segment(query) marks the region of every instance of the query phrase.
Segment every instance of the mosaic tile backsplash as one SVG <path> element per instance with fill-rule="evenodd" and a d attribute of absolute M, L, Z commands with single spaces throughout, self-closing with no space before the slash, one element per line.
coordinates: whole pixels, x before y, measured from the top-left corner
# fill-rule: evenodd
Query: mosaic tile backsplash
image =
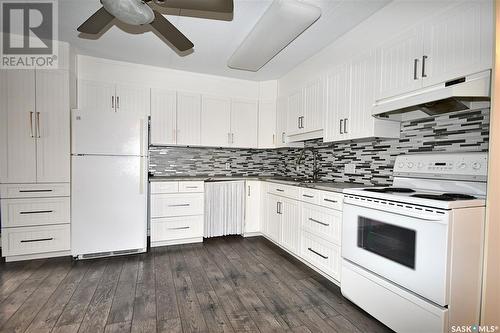
<path fill-rule="evenodd" d="M 487 151 L 489 134 L 489 108 L 479 110 L 459 112 L 401 123 L 401 135 L 399 139 L 379 139 L 331 144 L 316 140 L 307 141 L 304 146 L 315 148 L 318 152 L 318 158 L 322 180 L 366 184 L 384 185 L 392 183 L 392 169 L 397 155 L 411 153 L 434 152 Z M 311 152 L 306 152 L 305 159 L 298 167 L 295 161 L 301 149 L 258 150 L 249 149 L 201 148 L 167 147 L 150 147 L 150 174 L 158 176 L 276 176 L 311 177 L 313 160 Z M 348 174 L 343 171 L 346 164 L 355 164 L 356 174 Z M 226 163 L 230 163 L 230 168 L 226 171 Z"/>

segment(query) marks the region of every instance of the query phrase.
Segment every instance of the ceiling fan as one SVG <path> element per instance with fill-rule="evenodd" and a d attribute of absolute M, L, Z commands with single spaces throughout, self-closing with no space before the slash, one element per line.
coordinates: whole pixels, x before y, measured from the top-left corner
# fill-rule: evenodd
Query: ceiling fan
<path fill-rule="evenodd" d="M 153 3 L 161 7 L 225 13 L 232 13 L 234 7 L 233 0 L 100 0 L 103 7 L 96 12 L 77 28 L 77 31 L 88 34 L 98 34 L 115 18 L 125 23 L 132 25 L 144 25 L 148 24 L 152 27 L 172 44 L 176 48 L 180 51 L 186 51 L 194 47 L 194 44 L 159 12 L 150 7 L 149 3 Z"/>

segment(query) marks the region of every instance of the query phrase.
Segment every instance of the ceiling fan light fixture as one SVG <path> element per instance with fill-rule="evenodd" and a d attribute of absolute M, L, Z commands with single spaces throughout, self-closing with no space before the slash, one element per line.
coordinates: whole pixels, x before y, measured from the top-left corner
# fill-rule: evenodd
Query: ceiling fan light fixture
<path fill-rule="evenodd" d="M 153 10 L 142 0 L 102 0 L 102 4 L 106 11 L 107 11 L 119 20 L 125 23 L 132 25 L 142 25 L 151 23 L 155 17 Z"/>
<path fill-rule="evenodd" d="M 321 17 L 321 10 L 317 7 L 295 0 L 275 0 L 229 59 L 228 64 L 230 68 L 252 71 L 256 72 L 261 68 L 317 20 Z"/>

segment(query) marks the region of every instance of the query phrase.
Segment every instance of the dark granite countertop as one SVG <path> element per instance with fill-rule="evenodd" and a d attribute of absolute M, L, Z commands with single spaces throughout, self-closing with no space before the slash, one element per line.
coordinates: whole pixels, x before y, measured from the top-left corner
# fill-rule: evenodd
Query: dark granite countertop
<path fill-rule="evenodd" d="M 303 187 L 341 193 L 345 189 L 352 188 L 367 187 L 367 185 L 356 183 L 348 183 L 330 182 L 322 181 L 311 183 L 304 182 L 304 180 L 295 178 L 265 176 L 261 177 L 255 176 L 215 176 L 213 177 L 207 176 L 149 176 L 149 182 L 174 181 L 202 181 L 207 182 L 228 181 L 257 180 L 282 184 L 287 185 Z"/>

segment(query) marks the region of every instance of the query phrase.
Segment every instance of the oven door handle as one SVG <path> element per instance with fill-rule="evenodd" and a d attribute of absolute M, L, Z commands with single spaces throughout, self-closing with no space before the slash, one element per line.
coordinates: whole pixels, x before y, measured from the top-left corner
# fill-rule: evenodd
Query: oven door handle
<path fill-rule="evenodd" d="M 345 207 L 344 210 L 350 205 L 352 206 L 359 207 L 372 210 L 385 212 L 389 214 L 393 214 L 401 216 L 408 217 L 416 219 L 421 220 L 443 224 L 447 224 L 444 222 L 442 218 L 426 215 L 425 214 L 412 216 L 408 214 L 404 214 L 400 212 L 388 211 L 382 209 L 378 209 L 356 204 L 349 201 L 345 199 L 344 202 Z"/>

